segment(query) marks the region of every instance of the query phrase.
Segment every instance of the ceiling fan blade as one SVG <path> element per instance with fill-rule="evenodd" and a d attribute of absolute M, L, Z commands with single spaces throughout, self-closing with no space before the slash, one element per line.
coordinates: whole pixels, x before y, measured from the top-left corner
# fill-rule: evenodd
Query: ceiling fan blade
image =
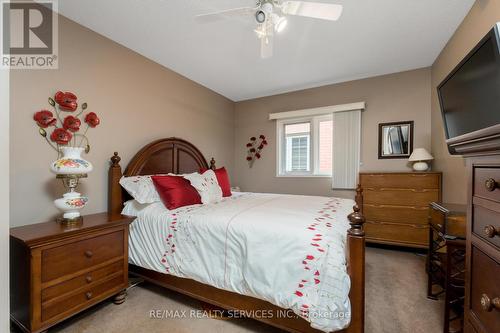
<path fill-rule="evenodd" d="M 265 59 L 269 58 L 273 56 L 273 41 L 274 37 L 272 33 L 271 34 L 267 34 L 267 35 L 260 38 L 261 42 L 261 58 Z"/>
<path fill-rule="evenodd" d="M 257 9 L 258 8 L 246 7 L 241 7 L 239 8 L 235 8 L 209 13 L 196 15 L 195 18 L 200 21 L 211 21 L 228 17 L 235 16 L 254 15 Z"/>
<path fill-rule="evenodd" d="M 306 17 L 334 21 L 338 20 L 342 13 L 343 6 L 338 4 L 322 3 L 317 2 L 299 1 L 284 1 L 282 5 L 281 9 L 284 14 L 301 16 Z"/>

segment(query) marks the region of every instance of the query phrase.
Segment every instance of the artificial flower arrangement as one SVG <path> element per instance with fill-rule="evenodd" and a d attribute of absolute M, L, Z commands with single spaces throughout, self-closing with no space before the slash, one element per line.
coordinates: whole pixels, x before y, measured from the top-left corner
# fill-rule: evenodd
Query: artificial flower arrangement
<path fill-rule="evenodd" d="M 82 103 L 80 112 L 78 110 L 77 96 L 70 92 L 64 92 L 58 91 L 53 98 L 49 96 L 48 103 L 54 108 L 54 113 L 45 109 L 39 111 L 34 114 L 34 119 L 38 126 L 40 135 L 44 137 L 50 146 L 61 155 L 60 146 L 84 147 L 87 154 L 90 150 L 89 140 L 86 135 L 89 128 L 94 128 L 100 124 L 100 120 L 96 113 L 92 112 L 87 113 L 83 118 L 86 127 L 83 134 L 78 133 L 82 124 L 80 117 L 88 107 L 87 103 Z M 47 128 L 55 127 L 49 137 L 47 132 Z M 69 114 L 77 111 L 76 115 Z M 64 116 L 65 113 L 69 115 Z"/>
<path fill-rule="evenodd" d="M 250 142 L 246 144 L 247 151 L 247 155 L 246 159 L 249 163 L 249 167 L 252 167 L 255 160 L 261 158 L 261 152 L 268 143 L 265 136 L 261 134 L 259 137 L 260 141 L 257 145 L 257 141 L 258 141 L 256 137 L 252 137 L 250 138 Z"/>

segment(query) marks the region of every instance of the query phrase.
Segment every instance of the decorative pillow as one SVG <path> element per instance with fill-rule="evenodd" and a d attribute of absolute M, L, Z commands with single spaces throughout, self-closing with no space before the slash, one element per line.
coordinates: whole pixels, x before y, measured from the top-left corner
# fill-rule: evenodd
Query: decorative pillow
<path fill-rule="evenodd" d="M 201 202 L 204 204 L 216 203 L 222 201 L 222 190 L 218 183 L 217 178 L 213 170 L 206 170 L 203 174 L 195 173 L 184 175 L 184 178 L 188 180 L 191 184 L 198 192 L 201 198 Z"/>
<path fill-rule="evenodd" d="M 163 203 L 167 209 L 172 210 L 181 207 L 196 204 L 201 204 L 202 202 L 200 196 L 195 188 L 189 184 L 191 183 L 182 177 L 176 176 L 170 176 L 152 176 L 151 179 Z"/>
<path fill-rule="evenodd" d="M 120 184 L 138 203 L 143 204 L 156 202 L 160 202 L 160 198 L 151 179 L 152 175 L 143 175 L 145 176 L 140 176 L 122 177 L 119 182 Z"/>
<path fill-rule="evenodd" d="M 135 200 L 129 200 L 125 202 L 123 210 L 121 212 L 122 215 L 133 216 L 138 216 L 138 215 L 143 209 L 147 208 L 150 204 L 140 204 L 137 200 L 133 199 Z"/>
<path fill-rule="evenodd" d="M 226 167 L 222 167 L 215 170 L 214 170 L 218 183 L 221 188 L 223 197 L 228 197 L 232 195 L 231 191 L 231 187 L 229 177 L 225 168 Z M 203 173 L 209 169 L 201 169 L 199 173 Z"/>

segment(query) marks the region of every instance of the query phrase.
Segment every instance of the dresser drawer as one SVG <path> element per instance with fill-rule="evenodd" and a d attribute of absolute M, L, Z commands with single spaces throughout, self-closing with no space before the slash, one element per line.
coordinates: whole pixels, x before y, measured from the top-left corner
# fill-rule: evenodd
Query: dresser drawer
<path fill-rule="evenodd" d="M 416 173 L 400 174 L 392 174 L 360 174 L 360 182 L 363 188 L 404 188 L 427 189 L 440 189 L 440 174 L 420 174 Z"/>
<path fill-rule="evenodd" d="M 490 168 L 476 167 L 474 170 L 474 196 L 480 197 L 495 201 L 500 203 L 500 168 Z"/>
<path fill-rule="evenodd" d="M 112 264 L 76 277 L 66 281 L 49 287 L 42 290 L 42 303 L 52 299 L 65 294 L 70 293 L 80 288 L 84 288 L 88 286 L 99 284 L 101 280 L 105 279 L 112 274 L 119 273 L 123 275 L 123 260 L 120 260 Z"/>
<path fill-rule="evenodd" d="M 425 206 L 399 206 L 379 204 L 363 204 L 363 214 L 365 218 L 374 221 L 383 221 L 396 223 L 417 224 L 428 224 L 428 208 Z"/>
<path fill-rule="evenodd" d="M 404 224 L 387 222 L 383 222 L 367 220 L 364 226 L 367 241 L 404 245 L 424 247 L 428 245 L 428 225 L 422 225 Z"/>
<path fill-rule="evenodd" d="M 499 282 L 500 272 L 500 265 L 495 261 L 476 247 L 472 246 L 471 255 L 470 311 L 475 315 L 486 329 L 486 332 L 497 332 L 500 327 L 500 310 L 492 308 L 485 308 L 488 303 L 493 303 L 495 298 L 500 298 L 500 286 Z"/>
<path fill-rule="evenodd" d="M 124 231 L 120 230 L 115 232 L 94 237 L 48 249 L 42 251 L 42 283 L 86 268 L 91 267 L 110 259 L 124 255 Z"/>
<path fill-rule="evenodd" d="M 52 318 L 69 311 L 72 311 L 79 307 L 84 307 L 101 300 L 105 297 L 110 296 L 115 291 L 124 288 L 124 276 L 122 274 L 99 283 L 69 297 L 54 301 L 49 301 L 42 304 L 42 321 L 46 321 Z"/>
<path fill-rule="evenodd" d="M 367 188 L 363 190 L 363 202 L 367 204 L 384 204 L 391 203 L 392 205 L 417 206 L 425 207 L 427 209 L 430 202 L 439 200 L 439 190 L 423 189 L 425 190 L 405 189 L 395 189 L 383 188 L 376 190 Z"/>
<path fill-rule="evenodd" d="M 496 246 L 500 249 L 500 234 L 496 233 L 500 230 L 500 213 L 493 211 L 478 205 L 474 205 L 473 210 L 473 222 L 472 231 L 477 235 L 486 241 Z"/>

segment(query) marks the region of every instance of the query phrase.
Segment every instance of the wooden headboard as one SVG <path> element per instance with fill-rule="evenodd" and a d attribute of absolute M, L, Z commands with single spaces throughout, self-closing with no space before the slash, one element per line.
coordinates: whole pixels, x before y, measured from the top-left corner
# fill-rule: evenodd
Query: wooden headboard
<path fill-rule="evenodd" d="M 176 174 L 197 172 L 202 168 L 208 168 L 215 169 L 215 160 L 212 158 L 209 165 L 200 151 L 192 144 L 182 139 L 172 137 L 155 141 L 143 147 L 131 160 L 123 173 L 119 163 L 121 159 L 116 151 L 111 158 L 111 164 L 109 170 L 108 211 L 111 216 L 119 216 L 123 206 L 123 202 L 131 198 L 122 188 L 119 181 L 122 176 L 127 176 L 175 173 Z"/>

